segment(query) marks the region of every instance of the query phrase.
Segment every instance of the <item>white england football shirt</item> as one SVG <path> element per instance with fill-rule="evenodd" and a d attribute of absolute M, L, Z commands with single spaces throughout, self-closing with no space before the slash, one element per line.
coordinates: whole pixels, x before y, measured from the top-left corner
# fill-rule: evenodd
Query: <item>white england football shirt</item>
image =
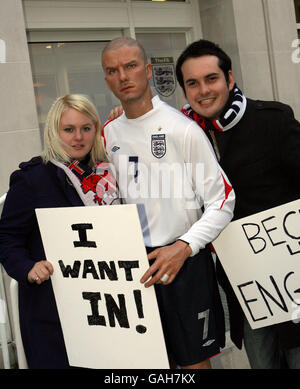
<path fill-rule="evenodd" d="M 128 119 L 124 113 L 118 118 L 105 124 L 102 134 L 103 142 L 109 160 L 114 166 L 121 197 L 129 204 L 138 204 L 139 214 L 144 237 L 145 245 L 149 247 L 162 246 L 173 242 L 177 239 L 181 239 L 189 243 L 193 256 L 208 243 L 214 240 L 232 218 L 235 200 L 234 192 L 225 174 L 218 164 L 211 146 L 206 136 L 196 123 L 155 96 L 152 100 L 153 109 L 142 116 L 135 119 Z"/>

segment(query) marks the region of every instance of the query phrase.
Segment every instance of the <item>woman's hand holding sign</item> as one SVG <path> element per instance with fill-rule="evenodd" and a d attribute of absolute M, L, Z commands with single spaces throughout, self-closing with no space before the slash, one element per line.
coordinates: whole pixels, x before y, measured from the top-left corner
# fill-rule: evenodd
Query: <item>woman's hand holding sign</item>
<path fill-rule="evenodd" d="M 29 282 L 32 283 L 36 283 L 39 285 L 43 282 L 49 279 L 49 278 L 53 273 L 54 270 L 52 265 L 49 261 L 43 260 L 42 261 L 36 262 L 32 268 L 29 272 L 27 277 Z"/>

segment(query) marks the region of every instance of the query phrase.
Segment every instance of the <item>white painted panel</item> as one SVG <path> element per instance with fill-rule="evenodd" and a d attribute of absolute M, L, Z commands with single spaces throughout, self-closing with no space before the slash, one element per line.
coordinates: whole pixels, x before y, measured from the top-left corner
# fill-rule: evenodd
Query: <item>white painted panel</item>
<path fill-rule="evenodd" d="M 129 16 L 131 11 L 133 16 L 133 23 L 134 27 L 177 27 L 192 28 L 195 21 L 193 3 L 171 3 L 133 2 L 129 5 L 127 2 L 77 1 L 27 1 L 23 1 L 26 24 L 26 29 L 49 28 L 130 28 Z"/>
<path fill-rule="evenodd" d="M 129 26 L 128 21 L 127 8 L 126 3 L 113 3 L 81 2 L 40 2 L 24 1 L 24 10 L 27 29 L 44 28 L 114 28 L 116 27 L 125 28 Z"/>
<path fill-rule="evenodd" d="M 152 3 L 148 2 L 150 3 L 146 5 L 139 3 L 133 8 L 133 15 L 134 23 L 135 27 L 159 27 L 170 28 L 174 27 L 181 28 L 189 28 L 193 26 L 193 12 L 191 4 L 180 3 L 170 4 Z M 200 15 L 199 17 L 199 24 L 200 22 Z"/>

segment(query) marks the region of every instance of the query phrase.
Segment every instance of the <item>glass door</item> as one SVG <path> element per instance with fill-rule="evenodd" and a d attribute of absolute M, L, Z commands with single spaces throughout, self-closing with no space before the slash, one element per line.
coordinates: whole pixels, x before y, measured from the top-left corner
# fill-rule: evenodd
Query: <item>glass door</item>
<path fill-rule="evenodd" d="M 119 104 L 108 89 L 104 80 L 104 75 L 101 65 L 101 51 L 107 42 L 50 42 L 48 43 L 29 43 L 29 49 L 38 116 L 41 131 L 44 125 L 47 113 L 52 103 L 58 96 L 70 93 L 79 93 L 88 95 L 96 106 L 100 115 L 102 123 L 106 121 L 109 112 L 112 106 Z"/>
<path fill-rule="evenodd" d="M 50 41 L 48 42 L 34 42 L 28 43 L 30 56 L 38 117 L 41 133 L 43 129 L 46 116 L 53 101 L 59 96 L 69 93 L 80 93 L 88 95 L 98 109 L 102 123 L 106 121 L 110 110 L 120 103 L 109 90 L 105 82 L 101 62 L 101 52 L 108 41 Z M 136 37 L 145 48 L 148 59 L 153 67 L 153 76 L 151 80 L 152 95 L 158 94 L 162 100 L 179 109 L 185 102 L 181 89 L 176 81 L 175 68 L 177 58 L 186 45 L 185 33 L 163 32 L 165 33 L 137 33 Z"/>
<path fill-rule="evenodd" d="M 175 68 L 177 59 L 186 46 L 186 34 L 183 32 L 152 32 L 142 33 L 136 32 L 136 38 L 142 45 L 145 49 L 149 63 L 152 63 L 153 71 L 153 75 L 151 81 L 151 86 L 153 95 L 158 94 L 160 98 L 179 110 L 186 102 L 181 89 L 176 79 Z"/>

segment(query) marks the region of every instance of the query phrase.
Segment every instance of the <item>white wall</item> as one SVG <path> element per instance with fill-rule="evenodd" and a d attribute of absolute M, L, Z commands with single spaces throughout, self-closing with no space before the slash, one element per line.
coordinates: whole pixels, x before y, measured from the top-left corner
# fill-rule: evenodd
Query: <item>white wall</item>
<path fill-rule="evenodd" d="M 0 195 L 7 191 L 8 187 L 10 173 L 18 167 L 19 162 L 26 160 L 39 153 L 41 148 L 40 136 L 37 121 L 34 92 L 27 46 L 22 4 L 21 0 L 0 0 L 0 39 L 5 42 L 6 50 L 6 54 L 5 63 L 0 63 L 1 84 L 0 95 Z"/>
<path fill-rule="evenodd" d="M 297 30 L 294 6 L 294 0 L 199 0 L 203 38 L 217 42 L 231 56 L 233 63 L 233 70 L 238 84 L 247 96 L 254 99 L 279 100 L 292 106 L 296 117 L 300 120 L 300 64 L 293 63 L 291 58 L 293 50 L 292 43 L 297 37 Z"/>

